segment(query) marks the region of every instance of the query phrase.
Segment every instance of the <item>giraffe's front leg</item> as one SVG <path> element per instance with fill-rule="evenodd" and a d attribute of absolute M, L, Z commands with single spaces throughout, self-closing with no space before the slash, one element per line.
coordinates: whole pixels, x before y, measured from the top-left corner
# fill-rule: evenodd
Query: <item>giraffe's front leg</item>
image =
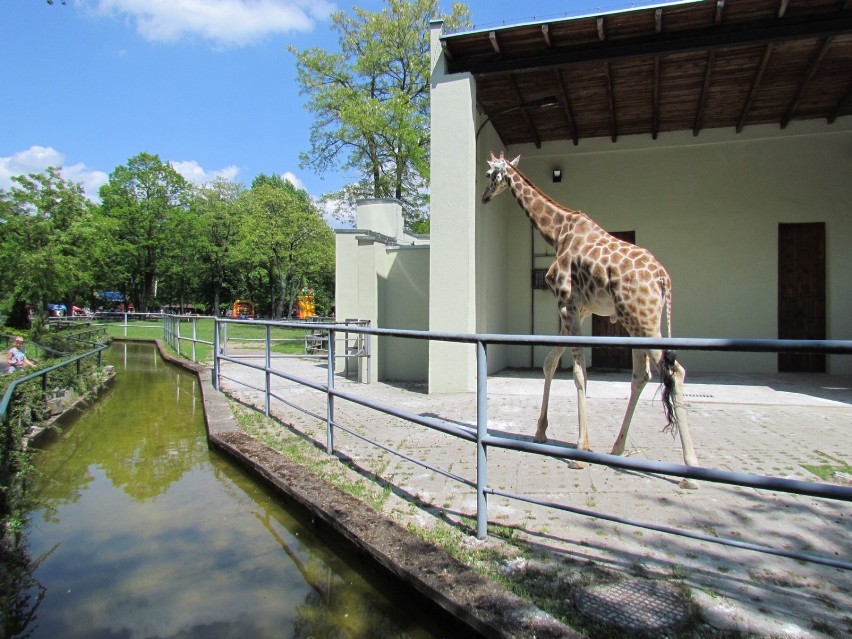
<path fill-rule="evenodd" d="M 580 347 L 572 349 L 573 363 L 573 376 L 577 393 L 578 421 L 578 436 L 577 449 L 587 451 L 590 449 L 589 444 L 588 427 L 586 413 L 586 389 L 587 377 L 583 351 Z M 571 460 L 567 463 L 571 469 L 583 469 L 589 466 L 587 462 L 576 460 Z"/>
<path fill-rule="evenodd" d="M 544 443 L 547 441 L 546 432 L 548 425 L 548 421 L 547 416 L 551 384 L 556 368 L 565 348 L 556 346 L 552 349 L 546 358 L 543 369 L 545 380 L 540 413 L 537 424 L 537 428 L 534 441 L 540 443 Z"/>

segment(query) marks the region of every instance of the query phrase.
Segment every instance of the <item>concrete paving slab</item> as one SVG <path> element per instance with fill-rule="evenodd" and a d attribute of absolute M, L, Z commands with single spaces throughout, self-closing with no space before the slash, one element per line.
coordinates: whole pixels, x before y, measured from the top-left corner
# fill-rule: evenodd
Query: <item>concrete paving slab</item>
<path fill-rule="evenodd" d="M 852 636 L 852 572 L 622 524 L 583 514 L 586 510 L 694 532 L 713 538 L 721 537 L 852 561 L 852 504 L 704 482 L 696 492 L 678 489 L 678 479 L 593 465 L 583 471 L 571 470 L 564 461 L 491 447 L 489 451 L 489 486 L 565 505 L 580 512 L 565 512 L 491 494 L 488 504 L 489 522 L 509 527 L 530 547 L 565 562 L 592 562 L 625 577 L 667 577 L 689 587 L 708 620 L 722 628 L 735 628 L 761 636 L 798 638 Z M 701 466 L 813 481 L 811 466 L 852 464 L 852 378 L 823 375 L 691 375 L 685 390 L 691 430 Z M 335 420 L 363 435 L 473 483 L 476 475 L 475 445 L 339 399 L 335 403 Z M 338 429 L 335 436 L 336 449 L 367 471 L 382 475 L 399 493 L 417 498 L 450 521 L 476 516 L 475 490 L 432 470 L 398 458 Z M 535 430 L 542 384 L 540 374 L 527 371 L 505 371 L 488 379 L 489 430 L 529 439 Z M 422 415 L 434 415 L 472 429 L 476 423 L 476 402 L 473 393 L 428 395 L 420 384 L 361 384 L 338 377 L 336 387 Z M 617 433 L 629 391 L 629 376 L 621 374 L 593 375 L 587 398 L 592 449 L 608 452 Z M 661 431 L 664 420 L 653 381 L 643 393 L 628 440 L 628 454 L 680 464 L 680 443 Z M 576 399 L 572 380 L 563 374 L 554 383 L 550 411 L 550 440 L 570 447 L 576 439 Z M 262 407 L 262 394 L 243 385 L 263 387 L 263 373 L 225 363 L 223 389 L 244 401 Z M 325 395 L 276 377 L 272 383 L 274 394 L 317 415 L 325 414 Z M 324 443 L 324 423 L 286 404 L 275 401 L 273 411 L 278 418 Z M 277 359 L 274 366 L 325 384 L 325 366 L 315 360 Z"/>

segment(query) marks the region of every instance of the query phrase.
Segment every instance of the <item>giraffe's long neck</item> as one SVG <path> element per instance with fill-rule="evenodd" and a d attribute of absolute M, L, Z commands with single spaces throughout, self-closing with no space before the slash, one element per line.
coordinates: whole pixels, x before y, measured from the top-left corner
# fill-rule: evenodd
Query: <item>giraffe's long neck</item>
<path fill-rule="evenodd" d="M 570 224 L 574 218 L 583 214 L 566 208 L 558 204 L 542 192 L 527 178 L 512 166 L 507 173 L 509 180 L 509 188 L 517 201 L 528 217 L 544 238 L 551 245 L 555 245 L 557 240 L 564 232 L 566 224 Z"/>

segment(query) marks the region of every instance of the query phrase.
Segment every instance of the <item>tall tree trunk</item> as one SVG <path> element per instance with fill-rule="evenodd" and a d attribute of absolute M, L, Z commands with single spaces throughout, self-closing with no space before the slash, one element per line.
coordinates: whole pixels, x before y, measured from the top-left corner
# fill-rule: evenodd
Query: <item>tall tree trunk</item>
<path fill-rule="evenodd" d="M 221 286 L 217 281 L 213 285 L 213 305 L 212 316 L 219 316 L 220 314 L 219 306 L 220 298 L 220 292 Z"/>

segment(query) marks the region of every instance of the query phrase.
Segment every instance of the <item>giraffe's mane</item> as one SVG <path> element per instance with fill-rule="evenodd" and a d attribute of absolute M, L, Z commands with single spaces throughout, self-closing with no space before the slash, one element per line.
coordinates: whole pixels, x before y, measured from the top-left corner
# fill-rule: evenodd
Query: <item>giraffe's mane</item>
<path fill-rule="evenodd" d="M 524 173 L 518 168 L 507 162 L 506 163 L 507 170 L 510 169 L 516 173 L 538 194 L 546 201 L 553 204 L 560 209 L 572 214 L 576 214 L 584 216 L 588 218 L 586 214 L 579 210 L 572 209 L 558 202 L 542 190 Z"/>

